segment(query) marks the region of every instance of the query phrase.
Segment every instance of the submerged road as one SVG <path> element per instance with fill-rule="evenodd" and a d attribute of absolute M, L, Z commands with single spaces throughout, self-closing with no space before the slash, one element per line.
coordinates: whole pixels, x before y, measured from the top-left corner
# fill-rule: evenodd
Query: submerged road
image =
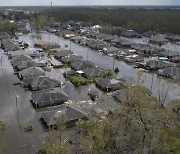
<path fill-rule="evenodd" d="M 44 135 L 44 131 L 39 123 L 39 117 L 38 113 L 36 114 L 32 106 L 29 102 L 30 94 L 30 92 L 26 91 L 19 85 L 13 85 L 13 84 L 18 82 L 18 78 L 13 74 L 13 70 L 11 65 L 7 57 L 7 54 L 6 56 L 0 48 L 0 120 L 4 122 L 7 128 L 4 139 L 6 144 L 7 144 L 7 149 L 2 153 L 9 154 L 34 154 L 42 143 L 42 139 Z M 24 130 L 24 126 L 28 124 L 33 125 L 34 128 L 32 133 L 25 133 Z"/>
<path fill-rule="evenodd" d="M 43 41 L 51 41 L 55 42 L 59 44 L 63 47 L 67 44 L 69 45 L 69 49 L 73 51 L 75 55 L 81 55 L 85 61 L 86 60 L 93 62 L 96 65 L 101 67 L 105 69 L 113 69 L 113 62 L 114 64 L 114 68 L 118 67 L 120 70 L 118 77 L 125 79 L 126 81 L 131 83 L 135 85 L 138 83 L 138 70 L 133 68 L 133 66 L 129 65 L 122 61 L 114 60 L 114 58 L 103 54 L 97 51 L 95 51 L 83 46 L 79 46 L 79 45 L 61 37 L 56 36 L 47 32 L 42 32 L 44 33 L 40 33 L 41 39 Z M 173 100 L 180 99 L 180 83 L 174 83 L 164 79 L 159 79 L 156 74 L 146 73 L 144 72 L 143 74 L 144 82 L 141 84 L 145 87 L 151 90 L 154 97 L 155 95 L 158 99 L 160 95 L 161 100 L 165 99 L 165 103 L 167 103 Z M 31 33 L 27 35 L 23 35 L 18 38 L 20 39 L 18 40 L 27 42 L 30 46 L 31 47 L 33 47 L 34 42 L 39 41 L 39 40 L 34 37 L 33 38 Z M 166 95 L 167 92 L 167 97 Z"/>

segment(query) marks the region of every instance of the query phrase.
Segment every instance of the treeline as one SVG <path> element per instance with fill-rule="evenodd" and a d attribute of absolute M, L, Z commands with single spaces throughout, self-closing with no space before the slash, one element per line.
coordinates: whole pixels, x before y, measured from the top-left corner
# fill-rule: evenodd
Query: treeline
<path fill-rule="evenodd" d="M 156 31 L 168 33 L 175 33 L 180 34 L 180 11 L 178 10 L 164 9 L 155 9 L 151 10 L 143 9 L 125 9 L 121 8 L 111 9 L 103 8 L 105 9 L 82 8 L 77 8 L 69 7 L 63 8 L 59 7 L 50 9 L 49 8 L 44 10 L 43 14 L 50 16 L 52 16 L 59 20 L 63 22 L 70 20 L 80 21 L 84 21 L 91 24 L 98 24 L 108 26 L 115 26 L 133 29 L 139 32 L 154 31 Z"/>
<path fill-rule="evenodd" d="M 10 22 L 10 20 L 6 19 L 4 19 L 0 17 L 0 32 L 6 32 L 10 34 L 12 34 L 16 32 L 17 28 L 17 24 L 14 22 Z"/>

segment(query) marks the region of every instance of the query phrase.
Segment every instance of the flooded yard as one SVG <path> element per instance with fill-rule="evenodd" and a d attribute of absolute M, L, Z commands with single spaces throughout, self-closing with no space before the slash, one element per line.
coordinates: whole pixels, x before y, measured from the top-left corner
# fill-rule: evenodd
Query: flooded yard
<path fill-rule="evenodd" d="M 133 66 L 131 65 L 126 64 L 125 62 L 116 60 L 112 57 L 103 54 L 97 51 L 95 51 L 83 46 L 79 46 L 79 45 L 69 41 L 69 40 L 62 38 L 46 32 L 43 32 L 39 34 L 39 38 L 32 37 L 32 34 L 25 35 L 19 36 L 19 40 L 22 41 L 26 42 L 31 46 L 29 47 L 33 47 L 34 42 L 39 41 L 39 39 L 43 40 L 44 41 L 50 41 L 58 43 L 61 47 L 65 47 L 65 45 L 68 45 L 68 49 L 72 50 L 73 51 L 75 55 L 81 55 L 83 58 L 83 60 L 87 60 L 92 62 L 96 65 L 105 69 L 112 69 L 117 67 L 121 70 L 117 76 L 135 85 L 138 83 L 138 69 L 133 68 Z M 176 99 L 180 99 L 180 83 L 169 82 L 168 80 L 163 79 L 159 79 L 155 74 L 143 72 L 142 77 L 143 78 L 145 79 L 143 83 L 142 82 L 143 86 L 144 86 L 152 91 L 153 96 L 159 98 L 159 94 L 162 100 L 164 98 L 167 92 L 166 103 Z M 145 42 L 144 39 L 133 39 L 130 41 L 134 41 Z M 167 48 L 173 48 L 172 44 L 169 47 L 167 43 Z M 179 46 L 175 49 L 180 51 Z M 57 73 L 58 75 L 58 72 L 56 72 L 54 75 Z"/>

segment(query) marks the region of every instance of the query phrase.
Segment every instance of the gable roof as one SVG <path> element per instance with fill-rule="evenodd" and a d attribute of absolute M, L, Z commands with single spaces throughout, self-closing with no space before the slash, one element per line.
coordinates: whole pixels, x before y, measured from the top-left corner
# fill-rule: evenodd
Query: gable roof
<path fill-rule="evenodd" d="M 16 44 L 12 41 L 6 41 L 8 42 L 4 42 L 3 45 L 5 51 L 15 51 L 20 50 L 20 49 L 19 45 Z"/>
<path fill-rule="evenodd" d="M 122 82 L 119 80 L 118 80 L 114 78 L 108 77 L 107 78 L 103 78 L 97 81 L 96 84 L 101 88 L 107 90 L 116 90 L 120 88 L 121 85 L 122 87 Z"/>
<path fill-rule="evenodd" d="M 64 57 L 60 60 L 64 63 L 71 63 L 82 60 L 82 56 L 79 56 L 72 55 Z"/>
<path fill-rule="evenodd" d="M 18 55 L 11 58 L 13 59 L 11 59 L 12 63 L 15 61 L 22 61 L 31 60 L 33 59 L 29 56 L 24 54 L 20 54 L 22 55 Z"/>
<path fill-rule="evenodd" d="M 71 62 L 71 67 L 76 70 L 82 70 L 92 67 L 94 67 L 94 64 L 88 61 L 77 61 L 72 63 Z"/>
<path fill-rule="evenodd" d="M 40 107 L 46 106 L 50 106 L 57 102 L 63 103 L 68 100 L 68 96 L 63 90 L 59 91 L 58 91 L 54 89 L 49 89 L 40 91 L 37 92 L 32 94 L 32 99 L 34 104 L 38 105 Z"/>
<path fill-rule="evenodd" d="M 160 75 L 174 79 L 180 80 L 180 67 L 168 67 L 163 69 L 158 71 L 159 76 Z"/>
<path fill-rule="evenodd" d="M 159 69 L 171 66 L 172 65 L 163 61 L 155 60 L 149 60 L 151 61 L 147 61 L 145 65 L 147 67 L 150 69 Z"/>
<path fill-rule="evenodd" d="M 20 72 L 20 75 L 23 77 L 29 77 L 34 76 L 32 77 L 40 75 L 45 75 L 45 72 L 41 69 L 43 68 L 37 67 L 31 67 L 26 69 L 25 69 Z"/>
<path fill-rule="evenodd" d="M 64 104 L 60 105 L 58 110 L 47 111 L 47 112 L 42 113 L 42 116 L 44 120 L 48 126 L 57 124 L 58 120 L 60 120 L 62 118 L 66 124 L 67 123 L 73 121 L 75 121 L 81 119 L 86 118 L 88 117 L 87 113 L 84 112 L 80 106 L 74 103 L 69 103 L 71 104 Z"/>
<path fill-rule="evenodd" d="M 92 67 L 91 67 L 83 70 L 85 76 L 89 78 L 94 77 L 99 77 L 104 75 L 106 71 L 96 66 Z"/>
<path fill-rule="evenodd" d="M 54 79 L 49 78 L 45 76 L 37 76 L 31 81 L 30 85 L 32 88 L 45 89 L 53 88 L 56 87 L 60 86 L 61 83 L 58 81 Z"/>
<path fill-rule="evenodd" d="M 47 66 L 43 63 L 39 63 L 32 60 L 28 60 L 24 61 L 20 61 L 19 65 L 18 66 L 17 64 L 13 66 L 17 66 L 19 70 L 25 69 L 31 67 L 43 67 Z"/>

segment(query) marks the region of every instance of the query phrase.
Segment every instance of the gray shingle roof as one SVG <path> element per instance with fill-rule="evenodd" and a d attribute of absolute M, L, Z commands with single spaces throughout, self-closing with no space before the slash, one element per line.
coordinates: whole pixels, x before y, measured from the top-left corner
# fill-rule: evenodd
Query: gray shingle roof
<path fill-rule="evenodd" d="M 77 61 L 72 63 L 71 62 L 71 67 L 76 70 L 81 70 L 86 69 L 92 67 L 94 67 L 94 64 L 90 62 L 86 61 Z"/>
<path fill-rule="evenodd" d="M 106 71 L 98 67 L 94 66 L 95 67 L 88 68 L 83 70 L 85 76 L 89 78 L 94 77 L 99 77 L 104 75 Z"/>
<path fill-rule="evenodd" d="M 44 77 L 45 73 L 42 69 L 43 68 L 37 67 L 31 67 L 26 69 L 25 69 L 20 72 L 20 75 L 22 75 L 22 77 L 34 77 L 39 75 L 43 75 Z"/>
<path fill-rule="evenodd" d="M 82 109 L 80 106 L 74 103 L 70 103 L 72 104 L 64 104 L 60 106 L 58 110 L 48 111 L 43 113 L 42 116 L 44 120 L 48 126 L 52 125 L 56 125 L 59 119 L 60 121 L 61 117 L 63 119 L 65 123 L 72 122 L 73 120 L 73 122 L 77 120 L 87 118 L 88 116 Z"/>
<path fill-rule="evenodd" d="M 45 90 L 39 91 L 37 92 L 32 94 L 32 97 L 33 103 L 39 107 L 51 106 L 52 105 L 61 104 L 68 100 L 68 96 L 63 90 L 59 91 L 58 91 L 54 89 L 47 89 L 49 90 Z"/>

